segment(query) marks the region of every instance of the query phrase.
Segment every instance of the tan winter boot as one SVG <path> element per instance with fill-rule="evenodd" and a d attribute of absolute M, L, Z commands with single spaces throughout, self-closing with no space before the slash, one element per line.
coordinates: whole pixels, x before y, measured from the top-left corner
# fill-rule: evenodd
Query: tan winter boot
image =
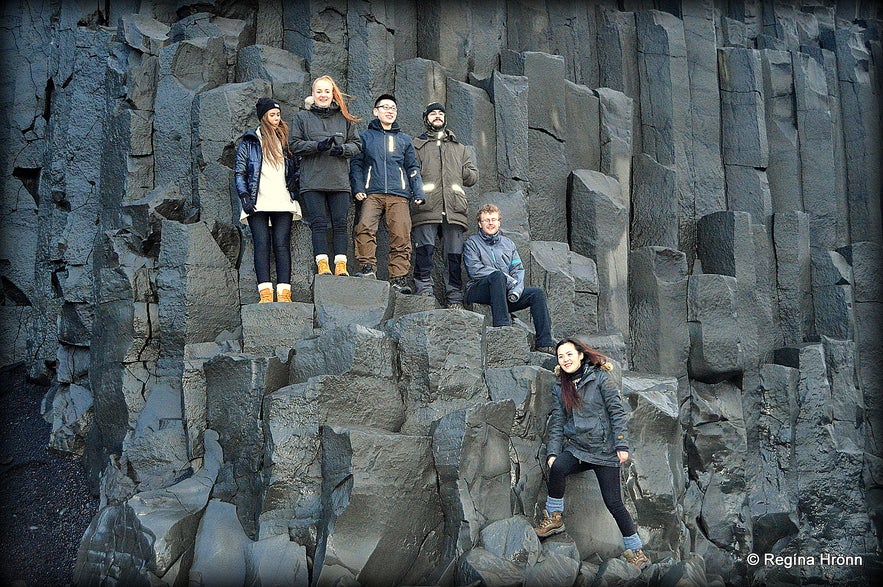
<path fill-rule="evenodd" d="M 258 303 L 269 303 L 274 301 L 273 290 L 270 286 L 259 290 L 260 299 Z"/>
<path fill-rule="evenodd" d="M 639 569 L 643 569 L 645 566 L 649 565 L 651 561 L 649 559 L 642 549 L 630 550 L 632 549 L 626 549 L 622 554 L 626 561 Z"/>
<path fill-rule="evenodd" d="M 347 269 L 347 262 L 345 258 L 341 259 L 336 259 L 334 267 L 334 276 L 349 276 Z"/>
<path fill-rule="evenodd" d="M 278 284 L 276 293 L 278 302 L 291 302 L 291 290 L 289 285 Z"/>
<path fill-rule="evenodd" d="M 317 264 L 317 273 L 321 275 L 327 274 L 330 275 L 331 271 L 328 259 L 326 258 L 320 258 L 316 260 Z"/>
<path fill-rule="evenodd" d="M 550 515 L 545 509 L 543 519 L 535 530 L 536 533 L 539 538 L 544 538 L 561 533 L 565 531 L 565 526 L 563 520 L 563 516 L 562 512 L 554 512 Z"/>

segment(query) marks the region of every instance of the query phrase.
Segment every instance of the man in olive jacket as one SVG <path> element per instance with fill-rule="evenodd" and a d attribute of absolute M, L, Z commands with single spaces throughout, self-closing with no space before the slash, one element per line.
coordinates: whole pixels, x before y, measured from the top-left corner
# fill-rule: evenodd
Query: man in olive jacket
<path fill-rule="evenodd" d="M 478 170 L 470 158 L 467 147 L 458 142 L 454 134 L 446 128 L 445 107 L 437 102 L 433 102 L 426 107 L 422 118 L 428 131 L 413 140 L 420 166 L 426 200 L 423 205 L 411 207 L 412 232 L 411 240 L 416 252 L 415 258 L 414 277 L 417 295 L 433 296 L 433 255 L 437 238 L 441 238 L 447 266 L 446 307 L 463 309 L 463 293 L 461 271 L 464 234 L 467 228 L 467 200 L 464 187 L 474 186 L 478 178 Z"/>

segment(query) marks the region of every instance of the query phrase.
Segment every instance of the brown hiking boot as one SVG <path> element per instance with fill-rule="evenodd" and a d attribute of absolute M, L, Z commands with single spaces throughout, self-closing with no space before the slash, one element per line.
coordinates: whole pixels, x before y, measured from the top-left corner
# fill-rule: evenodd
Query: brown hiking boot
<path fill-rule="evenodd" d="M 554 512 L 550 515 L 545 509 L 543 519 L 535 530 L 536 533 L 539 538 L 544 538 L 561 533 L 565 531 L 565 526 L 563 520 L 563 516 L 562 512 Z"/>
<path fill-rule="evenodd" d="M 329 263 L 327 259 L 320 259 L 316 261 L 317 265 L 317 273 L 321 275 L 331 274 L 331 271 Z"/>
<path fill-rule="evenodd" d="M 650 560 L 642 549 L 632 550 L 627 548 L 622 554 L 626 561 L 640 569 L 642 569 L 650 564 Z"/>
<path fill-rule="evenodd" d="M 273 288 L 264 288 L 259 290 L 259 294 L 260 298 L 259 303 L 269 303 L 274 301 Z"/>

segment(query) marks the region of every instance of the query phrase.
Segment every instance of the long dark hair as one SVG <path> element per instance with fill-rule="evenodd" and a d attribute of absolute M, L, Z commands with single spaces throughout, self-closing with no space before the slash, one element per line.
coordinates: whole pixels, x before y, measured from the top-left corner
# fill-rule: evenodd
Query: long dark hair
<path fill-rule="evenodd" d="M 571 338 L 567 338 L 558 342 L 556 346 L 556 358 L 558 349 L 563 345 L 568 343 L 573 345 L 577 351 L 583 353 L 582 365 L 589 364 L 598 367 L 602 367 L 607 364 L 607 358 L 599 352 L 581 341 Z M 563 369 L 558 369 L 558 376 L 562 394 L 562 399 L 567 410 L 570 411 L 581 404 L 581 398 L 577 393 L 575 384 L 571 379 L 568 373 L 564 372 Z"/>

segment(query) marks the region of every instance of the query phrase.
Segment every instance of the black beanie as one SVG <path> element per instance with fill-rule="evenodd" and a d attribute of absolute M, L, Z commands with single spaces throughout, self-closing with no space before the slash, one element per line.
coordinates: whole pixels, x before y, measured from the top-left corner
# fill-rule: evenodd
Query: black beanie
<path fill-rule="evenodd" d="M 424 121 L 428 117 L 429 113 L 435 110 L 439 110 L 445 113 L 445 109 L 443 105 L 437 102 L 434 102 L 427 105 L 424 111 L 423 115 Z"/>
<path fill-rule="evenodd" d="M 262 97 L 257 101 L 256 105 L 256 109 L 257 115 L 259 120 L 263 118 L 264 114 L 270 110 L 276 108 L 281 109 L 280 105 L 274 100 L 270 98 Z"/>
<path fill-rule="evenodd" d="M 423 116 L 423 121 L 426 129 L 430 132 L 442 132 L 446 127 L 446 120 L 440 129 L 433 126 L 428 120 L 428 116 L 431 112 L 435 110 L 441 110 L 444 114 L 445 110 L 443 105 L 437 102 L 434 102 L 427 105 L 424 111 Z"/>

